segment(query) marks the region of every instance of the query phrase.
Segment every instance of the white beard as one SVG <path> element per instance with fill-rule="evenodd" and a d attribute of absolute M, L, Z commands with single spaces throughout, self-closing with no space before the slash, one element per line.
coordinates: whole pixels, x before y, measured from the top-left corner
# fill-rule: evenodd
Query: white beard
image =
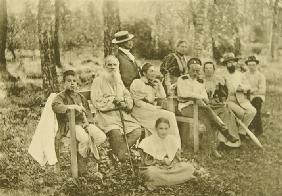
<path fill-rule="evenodd" d="M 121 82 L 121 76 L 119 72 L 118 73 L 118 69 L 116 72 L 110 72 L 104 71 L 104 74 L 103 74 L 106 80 L 112 84 L 116 84 Z"/>
<path fill-rule="evenodd" d="M 115 88 L 116 92 L 115 92 L 116 94 L 116 98 L 117 96 L 120 100 L 121 99 L 123 98 L 123 94 L 124 88 L 125 88 L 121 79 L 121 76 L 118 70 L 115 72 L 109 72 L 105 71 L 103 75 L 105 79 L 109 82 L 111 86 Z"/>

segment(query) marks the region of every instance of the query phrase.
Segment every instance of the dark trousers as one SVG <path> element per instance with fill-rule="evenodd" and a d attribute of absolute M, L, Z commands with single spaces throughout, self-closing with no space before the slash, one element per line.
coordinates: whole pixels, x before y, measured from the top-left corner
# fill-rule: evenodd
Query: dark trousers
<path fill-rule="evenodd" d="M 127 148 L 124 136 L 119 129 L 114 129 L 107 133 L 108 139 L 109 137 L 109 142 L 110 146 L 113 151 L 114 154 L 118 157 L 119 161 L 123 162 L 126 160 L 127 156 Z M 131 132 L 127 134 L 126 134 L 129 147 L 130 147 L 135 144 L 138 139 L 140 138 L 142 131 L 141 127 L 137 129 L 135 129 Z"/>
<path fill-rule="evenodd" d="M 249 127 L 249 129 L 254 129 L 254 133 L 257 135 L 262 134 L 263 132 L 262 122 L 261 117 L 261 109 L 263 100 L 259 97 L 255 97 L 251 102 L 251 104 L 255 107 L 257 111 L 256 114 Z"/>

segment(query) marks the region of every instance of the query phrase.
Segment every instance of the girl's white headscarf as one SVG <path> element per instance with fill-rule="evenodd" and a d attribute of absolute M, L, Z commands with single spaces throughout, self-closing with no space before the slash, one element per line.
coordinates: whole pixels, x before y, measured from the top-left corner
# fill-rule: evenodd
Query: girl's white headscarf
<path fill-rule="evenodd" d="M 177 138 L 173 135 L 168 134 L 165 139 L 160 138 L 157 134 L 154 134 L 146 138 L 141 141 L 138 147 L 140 148 L 146 153 L 150 155 L 154 158 L 158 160 L 163 160 L 165 156 L 168 156 L 168 158 L 171 162 L 173 160 L 178 150 L 179 150 L 178 146 Z"/>

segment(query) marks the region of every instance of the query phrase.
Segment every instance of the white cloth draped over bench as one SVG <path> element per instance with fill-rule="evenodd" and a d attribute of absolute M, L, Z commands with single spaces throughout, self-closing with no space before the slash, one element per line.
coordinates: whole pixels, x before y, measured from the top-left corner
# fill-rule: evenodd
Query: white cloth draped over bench
<path fill-rule="evenodd" d="M 56 133 L 58 129 L 58 125 L 57 120 L 55 114 L 52 109 L 52 103 L 56 95 L 56 93 L 51 93 L 47 100 L 47 101 L 41 115 L 41 117 L 34 134 L 30 145 L 28 151 L 31 156 L 42 166 L 43 166 L 48 162 L 49 165 L 53 165 L 57 163 L 57 159 L 55 149 L 55 139 Z"/>

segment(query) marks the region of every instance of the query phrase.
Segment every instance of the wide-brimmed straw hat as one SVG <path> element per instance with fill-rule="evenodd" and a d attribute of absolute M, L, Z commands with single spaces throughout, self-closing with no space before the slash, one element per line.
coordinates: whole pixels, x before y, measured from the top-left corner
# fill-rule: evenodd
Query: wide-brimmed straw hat
<path fill-rule="evenodd" d="M 129 34 L 129 32 L 127 31 L 120 31 L 116 33 L 115 32 L 114 37 L 115 37 L 112 41 L 113 44 L 116 44 L 125 42 L 131 40 L 134 36 L 133 34 Z"/>
<path fill-rule="evenodd" d="M 240 59 L 236 57 L 235 57 L 234 53 L 230 53 L 232 52 L 228 53 L 225 53 L 223 56 L 222 60 L 222 64 L 224 64 L 230 61 L 237 61 Z"/>
<path fill-rule="evenodd" d="M 256 62 L 256 64 L 259 64 L 259 60 L 257 60 L 255 56 L 249 56 L 245 62 L 245 64 L 248 64 L 248 62 Z"/>

